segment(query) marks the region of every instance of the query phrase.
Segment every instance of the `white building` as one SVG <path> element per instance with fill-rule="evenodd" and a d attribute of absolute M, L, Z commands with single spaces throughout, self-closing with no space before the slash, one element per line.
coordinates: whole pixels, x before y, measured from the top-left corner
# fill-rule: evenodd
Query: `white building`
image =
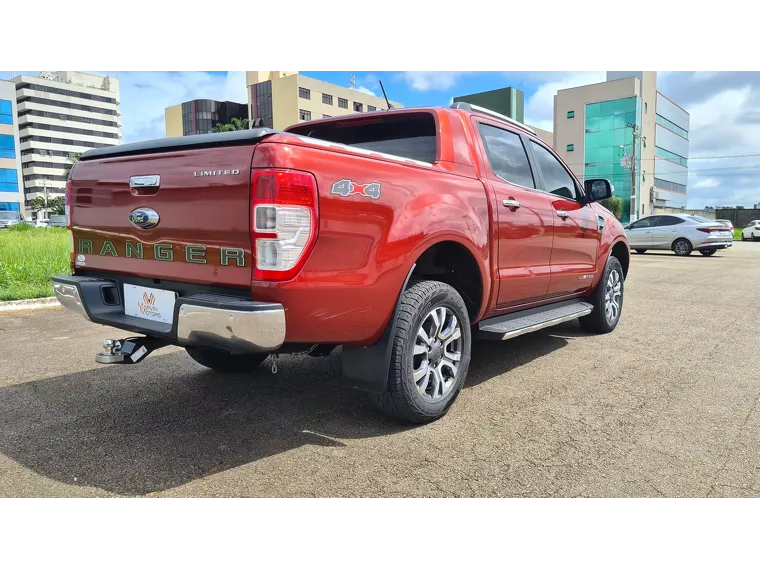
<path fill-rule="evenodd" d="M 63 195 L 66 181 L 66 168 L 71 165 L 71 156 L 91 149 L 118 145 L 121 138 L 119 104 L 119 84 L 117 79 L 78 72 L 63 71 L 53 73 L 43 72 L 33 77 L 22 75 L 13 78 L 16 89 L 20 150 L 26 205 L 26 218 L 32 218 L 28 200 L 47 195 L 48 199 Z"/>

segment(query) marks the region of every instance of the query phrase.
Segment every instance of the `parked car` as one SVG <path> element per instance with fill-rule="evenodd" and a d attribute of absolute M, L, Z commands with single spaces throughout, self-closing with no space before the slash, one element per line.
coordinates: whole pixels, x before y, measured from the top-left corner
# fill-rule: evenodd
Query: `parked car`
<path fill-rule="evenodd" d="M 23 218 L 19 212 L 11 211 L 0 211 L 0 229 L 6 228 L 23 223 Z"/>
<path fill-rule="evenodd" d="M 724 225 L 728 227 L 733 234 L 734 228 L 733 223 L 729 220 L 720 219 L 716 219 L 715 221 Z"/>
<path fill-rule="evenodd" d="M 43 219 L 35 219 L 33 223 L 35 228 L 47 228 L 51 225 L 50 224 L 49 220 Z"/>
<path fill-rule="evenodd" d="M 710 256 L 720 249 L 730 248 L 733 244 L 733 233 L 724 225 L 713 220 L 694 215 L 684 214 L 669 214 L 665 215 L 653 215 L 642 218 L 624 228 L 631 248 L 641 255 L 648 250 L 672 250 L 677 256 L 689 256 L 695 249 L 705 256 Z"/>
<path fill-rule="evenodd" d="M 760 240 L 760 220 L 753 220 L 744 227 L 742 231 L 742 241 L 748 240 L 755 241 Z"/>
<path fill-rule="evenodd" d="M 71 274 L 52 278 L 59 302 L 90 321 L 143 335 L 105 341 L 97 363 L 136 364 L 154 349 L 169 345 L 181 345 L 195 361 L 216 371 L 244 373 L 282 352 L 324 356 L 341 344 L 343 384 L 369 392 L 374 405 L 389 416 L 415 423 L 429 422 L 445 414 L 463 386 L 470 362 L 472 336 L 501 341 L 577 318 L 585 331 L 611 333 L 620 319 L 630 252 L 622 225 L 598 202 L 613 195 L 608 180 L 578 180 L 552 149 L 525 126 L 506 117 L 462 102 L 447 108 L 419 108 L 343 116 L 297 124 L 281 132 L 265 128 L 158 140 L 87 151 L 74 166 L 65 190 L 72 230 Z"/>
<path fill-rule="evenodd" d="M 49 219 L 49 224 L 48 222 L 49 227 L 53 227 L 64 228 L 68 226 L 68 217 L 65 215 L 51 215 Z"/>

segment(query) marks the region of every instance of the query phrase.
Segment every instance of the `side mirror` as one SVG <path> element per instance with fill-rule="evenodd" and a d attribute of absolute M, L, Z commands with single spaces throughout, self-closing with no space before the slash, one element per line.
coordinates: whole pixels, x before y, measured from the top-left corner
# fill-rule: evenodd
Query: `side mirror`
<path fill-rule="evenodd" d="M 629 230 L 630 229 L 630 225 L 626 225 L 622 228 L 625 230 Z"/>
<path fill-rule="evenodd" d="M 607 179 L 592 179 L 590 180 L 585 180 L 584 187 L 588 203 L 589 202 L 593 202 L 602 201 L 611 197 L 614 191 L 614 188 Z"/>

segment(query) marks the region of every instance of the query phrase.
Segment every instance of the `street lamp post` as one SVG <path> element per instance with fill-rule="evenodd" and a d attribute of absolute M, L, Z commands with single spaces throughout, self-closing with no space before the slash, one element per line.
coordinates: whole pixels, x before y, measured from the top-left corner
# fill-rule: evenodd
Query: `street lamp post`
<path fill-rule="evenodd" d="M 637 217 L 638 204 L 636 202 L 637 173 L 636 164 L 636 143 L 643 137 L 638 133 L 638 129 L 637 125 L 629 123 L 627 126 L 631 128 L 633 136 L 631 146 L 632 148 L 631 155 L 623 154 L 626 162 L 626 168 L 630 168 L 631 172 L 631 195 L 629 216 L 632 220 Z M 625 146 L 620 144 L 620 147 L 624 153 L 626 152 Z"/>

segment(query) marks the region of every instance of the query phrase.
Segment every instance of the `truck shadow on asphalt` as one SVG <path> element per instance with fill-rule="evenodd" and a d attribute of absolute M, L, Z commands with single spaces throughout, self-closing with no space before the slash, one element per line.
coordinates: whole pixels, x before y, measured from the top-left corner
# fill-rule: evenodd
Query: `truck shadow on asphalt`
<path fill-rule="evenodd" d="M 0 452 L 41 475 L 68 484 L 95 487 L 121 495 L 144 495 L 177 487 L 203 477 L 306 445 L 346 447 L 339 439 L 359 439 L 390 435 L 418 427 L 396 423 L 381 416 L 360 392 L 339 386 L 340 358 L 337 351 L 329 357 L 283 356 L 278 361 L 278 374 L 272 374 L 268 361 L 249 375 L 222 376 L 194 364 L 184 352 L 157 353 L 138 366 L 104 366 L 82 372 L 18 384 L 0 389 Z M 564 347 L 568 341 L 560 335 L 579 332 L 577 325 L 565 325 L 554 330 L 538 332 L 506 342 L 474 342 L 472 361 L 465 390 Z"/>

